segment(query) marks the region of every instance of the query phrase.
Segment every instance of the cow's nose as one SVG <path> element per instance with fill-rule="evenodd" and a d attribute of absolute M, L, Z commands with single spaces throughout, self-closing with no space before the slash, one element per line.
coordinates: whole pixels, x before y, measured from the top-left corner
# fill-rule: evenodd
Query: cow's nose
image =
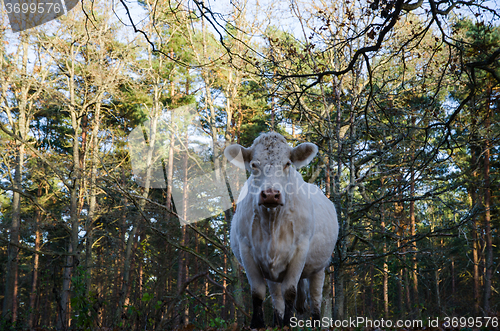
<path fill-rule="evenodd" d="M 261 191 L 261 193 L 259 197 L 259 205 L 263 205 L 269 208 L 271 207 L 275 207 L 278 205 L 283 205 L 282 200 L 282 196 L 280 191 L 275 189 L 269 188 L 268 189 Z"/>

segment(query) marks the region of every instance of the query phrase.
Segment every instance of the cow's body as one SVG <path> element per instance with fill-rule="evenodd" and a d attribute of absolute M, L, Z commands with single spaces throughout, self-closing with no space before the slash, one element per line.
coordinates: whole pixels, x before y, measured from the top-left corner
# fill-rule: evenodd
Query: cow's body
<path fill-rule="evenodd" d="M 310 293 L 313 318 L 319 319 L 325 268 L 329 263 L 338 235 L 338 225 L 335 207 L 316 186 L 304 182 L 302 177 L 292 165 L 298 168 L 309 163 L 317 152 L 317 146 L 305 142 L 292 150 L 281 135 L 274 133 L 269 133 L 260 136 L 249 149 L 234 144 L 226 149 L 225 154 L 233 163 L 249 170 L 252 174 L 247 181 L 248 194 L 239 201 L 231 226 L 231 247 L 237 259 L 245 268 L 252 292 L 254 311 L 250 327 L 264 327 L 262 304 L 268 282 L 275 310 L 275 324 L 289 324 L 294 304 L 300 313 L 304 310 L 308 289 Z"/>

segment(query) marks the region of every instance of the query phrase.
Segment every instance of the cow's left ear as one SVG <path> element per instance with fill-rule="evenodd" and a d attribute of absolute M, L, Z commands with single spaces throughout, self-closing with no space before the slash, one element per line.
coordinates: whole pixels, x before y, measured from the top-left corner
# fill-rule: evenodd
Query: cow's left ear
<path fill-rule="evenodd" d="M 297 169 L 298 169 L 309 164 L 316 155 L 318 151 L 318 147 L 314 144 L 310 143 L 303 143 L 292 149 L 290 159 Z"/>
<path fill-rule="evenodd" d="M 233 164 L 242 169 L 249 169 L 248 163 L 251 159 L 251 148 L 246 148 L 238 144 L 234 144 L 225 148 L 224 154 L 229 161 Z"/>

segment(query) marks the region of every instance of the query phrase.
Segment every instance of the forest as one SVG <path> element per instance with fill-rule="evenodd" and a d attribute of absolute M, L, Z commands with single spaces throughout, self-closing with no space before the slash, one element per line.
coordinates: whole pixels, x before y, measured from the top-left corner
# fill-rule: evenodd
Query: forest
<path fill-rule="evenodd" d="M 25 31 L 12 33 L 4 7 L 0 16 L 0 284 L 0 330 L 236 330 L 249 328 L 253 302 L 247 277 L 231 251 L 229 231 L 242 183 L 231 176 L 231 167 L 222 151 L 233 142 L 248 147 L 262 132 L 277 131 L 293 146 L 312 141 L 320 150 L 310 165 L 299 170 L 305 181 L 317 185 L 336 206 L 340 228 L 338 241 L 325 277 L 321 315 L 339 321 L 360 317 L 390 320 L 422 320 L 455 318 L 457 329 L 479 327 L 463 321 L 500 317 L 499 220 L 500 184 L 500 9 L 498 2 L 478 0 L 280 0 L 276 1 L 142 0 L 81 0 L 73 10 L 53 21 Z M 265 321 L 272 324 L 273 310 L 268 290 L 264 303 Z"/>

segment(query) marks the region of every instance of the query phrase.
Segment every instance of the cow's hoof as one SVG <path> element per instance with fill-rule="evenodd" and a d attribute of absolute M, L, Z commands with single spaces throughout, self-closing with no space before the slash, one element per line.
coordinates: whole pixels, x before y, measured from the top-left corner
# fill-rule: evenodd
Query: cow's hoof
<path fill-rule="evenodd" d="M 251 321 L 250 328 L 253 329 L 258 329 L 265 328 L 265 324 L 263 319 L 263 315 L 261 318 L 257 317 L 254 315 Z"/>
<path fill-rule="evenodd" d="M 319 309 L 313 309 L 312 314 L 312 320 L 314 321 L 318 320 L 319 322 L 320 318 L 321 320 L 320 313 Z"/>
<path fill-rule="evenodd" d="M 294 315 L 292 310 L 286 307 L 284 316 L 283 320 L 284 326 L 288 326 L 289 328 L 291 321 L 291 319 Z"/>
<path fill-rule="evenodd" d="M 255 294 L 253 297 L 253 313 L 251 322 L 250 326 L 252 329 L 256 329 L 265 328 L 264 317 L 263 309 L 262 305 L 264 301 L 257 296 Z"/>
<path fill-rule="evenodd" d="M 273 327 L 283 327 L 284 325 L 284 321 L 280 314 L 277 310 L 274 310 L 273 323 Z"/>
<path fill-rule="evenodd" d="M 257 329 L 263 329 L 265 328 L 265 324 L 264 323 L 260 324 L 255 324 L 257 325 L 251 324 L 250 327 L 253 331 L 253 329 L 259 330 Z"/>

